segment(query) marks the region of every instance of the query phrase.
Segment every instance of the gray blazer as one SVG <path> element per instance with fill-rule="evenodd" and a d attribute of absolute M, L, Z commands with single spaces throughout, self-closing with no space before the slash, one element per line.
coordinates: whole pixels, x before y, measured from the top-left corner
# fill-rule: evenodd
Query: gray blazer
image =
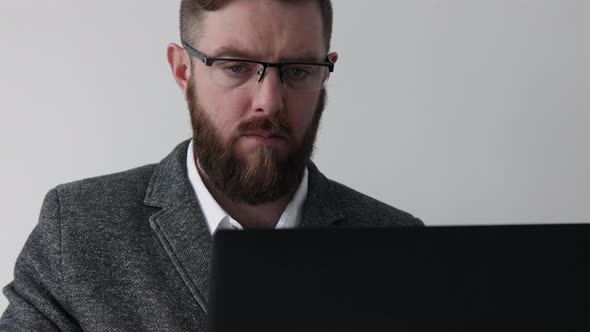
<path fill-rule="evenodd" d="M 16 263 L 13 282 L 3 289 L 10 303 L 0 319 L 0 331 L 204 331 L 207 313 L 208 271 L 211 258 L 212 238 L 186 174 L 186 155 L 188 140 L 178 146 L 158 164 L 145 166 L 120 173 L 88 179 L 58 186 L 47 194 L 42 207 L 39 222 L 28 239 Z M 342 226 L 405 226 L 422 225 L 421 221 L 410 215 L 328 179 L 310 161 L 308 198 L 304 204 L 302 227 Z"/>

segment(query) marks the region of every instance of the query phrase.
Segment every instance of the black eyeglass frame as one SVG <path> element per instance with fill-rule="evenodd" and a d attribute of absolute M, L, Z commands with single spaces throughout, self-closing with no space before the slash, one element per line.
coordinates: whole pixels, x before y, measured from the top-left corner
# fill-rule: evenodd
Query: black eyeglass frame
<path fill-rule="evenodd" d="M 279 78 L 282 84 L 283 83 L 282 70 L 281 70 L 283 66 L 294 65 L 316 65 L 323 66 L 327 67 L 330 73 L 334 71 L 334 65 L 326 55 L 326 63 L 300 62 L 294 62 L 272 63 L 253 60 L 240 59 L 232 58 L 227 58 L 209 57 L 194 48 L 186 43 L 182 42 L 183 47 L 191 54 L 203 62 L 207 66 L 212 66 L 215 61 L 235 61 L 253 63 L 259 64 L 263 66 L 263 71 L 259 75 L 258 83 L 261 81 L 268 67 L 274 67 L 278 68 Z"/>

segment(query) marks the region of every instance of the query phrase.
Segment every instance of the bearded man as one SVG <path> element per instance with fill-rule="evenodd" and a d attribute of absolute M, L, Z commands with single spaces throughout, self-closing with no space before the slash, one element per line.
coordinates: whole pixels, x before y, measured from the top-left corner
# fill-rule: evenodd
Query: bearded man
<path fill-rule="evenodd" d="M 169 44 L 167 54 L 171 71 L 187 102 L 193 129 L 193 138 L 181 143 L 162 162 L 119 173 L 57 186 L 47 194 L 38 224 L 28 240 L 16 264 L 14 281 L 3 290 L 10 303 L 0 321 L 1 331 L 204 331 L 207 314 L 208 273 L 213 235 L 217 229 L 422 225 L 419 219 L 326 178 L 310 160 L 326 98 L 325 86 L 339 56 L 329 51 L 332 26 L 332 8 L 329 0 L 182 0 L 180 9 L 181 45 Z"/>

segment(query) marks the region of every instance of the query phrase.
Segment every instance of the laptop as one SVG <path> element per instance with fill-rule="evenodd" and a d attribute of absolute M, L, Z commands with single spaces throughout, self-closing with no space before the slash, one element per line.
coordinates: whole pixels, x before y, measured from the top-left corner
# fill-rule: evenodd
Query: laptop
<path fill-rule="evenodd" d="M 590 331 L 590 224 L 569 225 L 460 226 L 413 228 L 315 228 L 311 229 L 220 231 L 215 234 L 208 307 L 208 332 L 249 331 L 575 331 Z"/>

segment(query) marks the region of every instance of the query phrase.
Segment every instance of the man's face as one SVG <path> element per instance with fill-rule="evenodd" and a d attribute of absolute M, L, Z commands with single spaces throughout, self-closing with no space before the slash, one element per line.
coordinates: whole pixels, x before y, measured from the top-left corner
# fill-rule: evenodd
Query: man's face
<path fill-rule="evenodd" d="M 275 68 L 268 68 L 262 81 L 252 88 L 239 89 L 222 87 L 212 81 L 209 67 L 193 58 L 193 72 L 187 88 L 187 100 L 190 108 L 195 141 L 195 152 L 200 167 L 213 185 L 234 200 L 254 204 L 264 203 L 278 198 L 297 187 L 306 160 L 311 156 L 320 119 L 325 103 L 325 91 L 307 92 L 293 91 L 283 86 Z M 209 57 L 227 57 L 272 62 L 283 62 L 296 59 L 312 59 L 316 62 L 323 62 L 326 54 L 322 31 L 321 11 L 315 1 L 293 4 L 276 1 L 232 1 L 221 9 L 205 14 L 202 31 L 197 48 Z"/>

